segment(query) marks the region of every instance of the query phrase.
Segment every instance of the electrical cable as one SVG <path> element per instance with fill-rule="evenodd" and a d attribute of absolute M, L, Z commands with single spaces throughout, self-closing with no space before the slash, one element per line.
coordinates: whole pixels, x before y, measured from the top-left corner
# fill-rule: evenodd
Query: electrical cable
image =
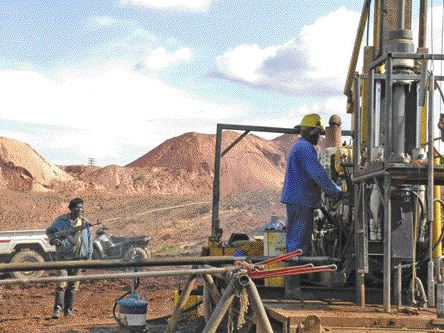
<path fill-rule="evenodd" d="M 442 241 L 444 237 L 444 226 L 441 230 L 440 236 L 439 237 L 437 241 L 432 247 L 432 252 L 434 252 L 438 246 Z M 427 255 L 421 260 L 417 262 L 418 265 L 422 265 L 423 264 L 428 260 L 429 260 L 429 254 L 425 254 Z"/>
<path fill-rule="evenodd" d="M 439 158 L 444 159 L 444 155 L 441 154 L 436 147 L 434 147 L 434 151 L 438 156 Z M 436 141 L 441 140 L 440 136 L 439 138 L 435 138 L 434 141 Z"/>
<path fill-rule="evenodd" d="M 351 238 L 351 237 L 345 228 L 342 228 L 342 224 L 334 220 L 332 216 L 330 215 L 329 214 L 324 206 L 321 206 L 320 208 L 322 212 L 328 221 L 330 223 L 336 227 L 338 227 L 342 232 L 345 236 L 346 239 Z"/>

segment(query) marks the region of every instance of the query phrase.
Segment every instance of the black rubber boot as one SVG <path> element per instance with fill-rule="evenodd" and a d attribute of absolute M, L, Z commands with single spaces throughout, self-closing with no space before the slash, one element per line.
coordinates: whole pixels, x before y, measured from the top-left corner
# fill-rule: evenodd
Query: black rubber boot
<path fill-rule="evenodd" d="M 65 293 L 65 297 L 64 301 L 65 301 L 64 313 L 65 317 L 69 317 L 73 315 L 73 305 L 75 300 L 76 290 L 67 290 Z"/>
<path fill-rule="evenodd" d="M 64 297 L 64 291 L 62 290 L 56 290 L 55 295 L 54 311 L 53 312 L 52 318 L 57 319 L 61 317 L 63 309 Z"/>

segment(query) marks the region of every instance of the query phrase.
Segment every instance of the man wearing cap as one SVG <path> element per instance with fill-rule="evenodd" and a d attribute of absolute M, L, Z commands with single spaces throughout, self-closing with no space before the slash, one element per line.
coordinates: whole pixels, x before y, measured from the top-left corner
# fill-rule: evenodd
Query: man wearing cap
<path fill-rule="evenodd" d="M 304 116 L 300 125 L 301 137 L 293 146 L 288 157 L 286 173 L 281 198 L 281 202 L 286 204 L 287 212 L 287 225 L 286 248 L 287 252 L 293 251 L 299 249 L 303 250 L 303 255 L 307 255 L 311 241 L 311 237 L 313 228 L 313 212 L 315 208 L 319 206 L 321 198 L 321 190 L 331 197 L 338 198 L 342 195 L 341 188 L 334 183 L 329 177 L 319 161 L 315 147 L 318 143 L 321 134 L 325 133 L 320 116 L 315 113 Z M 301 298 L 298 276 L 290 276 L 285 279 L 286 286 L 285 290 L 286 294 L 286 298 Z"/>
<path fill-rule="evenodd" d="M 93 250 L 92 234 L 91 225 L 87 219 L 83 216 L 84 206 L 84 202 L 82 198 L 75 198 L 69 202 L 68 208 L 70 212 L 56 218 L 50 227 L 45 231 L 50 239 L 57 232 L 64 231 L 78 227 L 79 230 L 63 237 L 52 240 L 56 248 L 56 260 L 80 260 L 91 259 Z M 74 282 L 61 282 L 55 292 L 55 298 L 53 318 L 60 318 L 63 310 L 65 317 L 72 316 L 75 297 L 77 291 L 80 283 L 78 280 Z M 60 276 L 75 276 L 80 274 L 80 269 L 67 269 L 60 272 Z"/>

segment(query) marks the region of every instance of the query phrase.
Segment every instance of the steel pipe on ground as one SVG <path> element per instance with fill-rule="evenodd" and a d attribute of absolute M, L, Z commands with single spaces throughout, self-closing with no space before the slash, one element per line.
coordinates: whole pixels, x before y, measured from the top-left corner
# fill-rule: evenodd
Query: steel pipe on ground
<path fill-rule="evenodd" d="M 230 257 L 218 256 L 214 257 L 208 256 L 203 257 L 179 257 L 155 258 L 140 260 L 128 260 L 124 259 L 120 260 L 81 260 L 65 261 L 18 263 L 0 264 L 0 272 L 25 271 L 48 270 L 72 269 L 76 268 L 85 269 L 100 269 L 113 268 L 136 267 L 174 266 L 187 265 L 219 265 L 232 264 L 237 261 L 244 261 L 253 259 L 255 258 L 241 257 Z M 256 260 L 260 261 L 261 257 Z"/>
<path fill-rule="evenodd" d="M 243 261 L 260 262 L 270 257 L 258 256 L 249 257 L 245 256 L 237 257 L 213 256 L 205 256 L 203 257 L 179 257 L 155 258 L 140 260 L 82 260 L 64 261 L 17 263 L 0 264 L 0 272 L 25 271 L 54 270 L 81 268 L 82 269 L 103 269 L 114 268 L 137 267 L 146 267 L 196 265 L 200 266 L 207 265 L 223 265 L 232 264 L 238 261 Z M 308 256 L 293 258 L 291 261 L 299 263 L 311 263 L 334 262 L 339 259 L 328 257 L 313 257 Z"/>
<path fill-rule="evenodd" d="M 8 279 L 0 280 L 0 286 L 5 285 L 24 285 L 34 283 L 43 283 L 60 282 L 64 281 L 68 282 L 94 280 L 112 279 L 129 278 L 141 278 L 165 276 L 177 276 L 190 275 L 194 276 L 204 274 L 219 274 L 226 273 L 231 270 L 237 269 L 239 268 L 231 266 L 233 267 L 216 268 L 194 269 L 172 270 L 155 271 L 145 272 L 118 273 L 104 274 L 94 274 L 74 276 L 47 277 L 23 279 Z"/>

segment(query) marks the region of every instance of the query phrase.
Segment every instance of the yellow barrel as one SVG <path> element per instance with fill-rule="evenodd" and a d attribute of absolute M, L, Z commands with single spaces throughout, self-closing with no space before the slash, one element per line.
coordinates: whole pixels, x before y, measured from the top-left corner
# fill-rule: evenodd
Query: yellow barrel
<path fill-rule="evenodd" d="M 286 230 L 266 230 L 264 233 L 264 256 L 278 256 L 286 253 Z M 265 278 L 265 286 L 284 287 L 284 277 L 271 277 L 269 278 Z M 271 269 L 284 268 L 286 263 L 279 262 L 271 265 L 267 265 L 266 269 Z"/>

